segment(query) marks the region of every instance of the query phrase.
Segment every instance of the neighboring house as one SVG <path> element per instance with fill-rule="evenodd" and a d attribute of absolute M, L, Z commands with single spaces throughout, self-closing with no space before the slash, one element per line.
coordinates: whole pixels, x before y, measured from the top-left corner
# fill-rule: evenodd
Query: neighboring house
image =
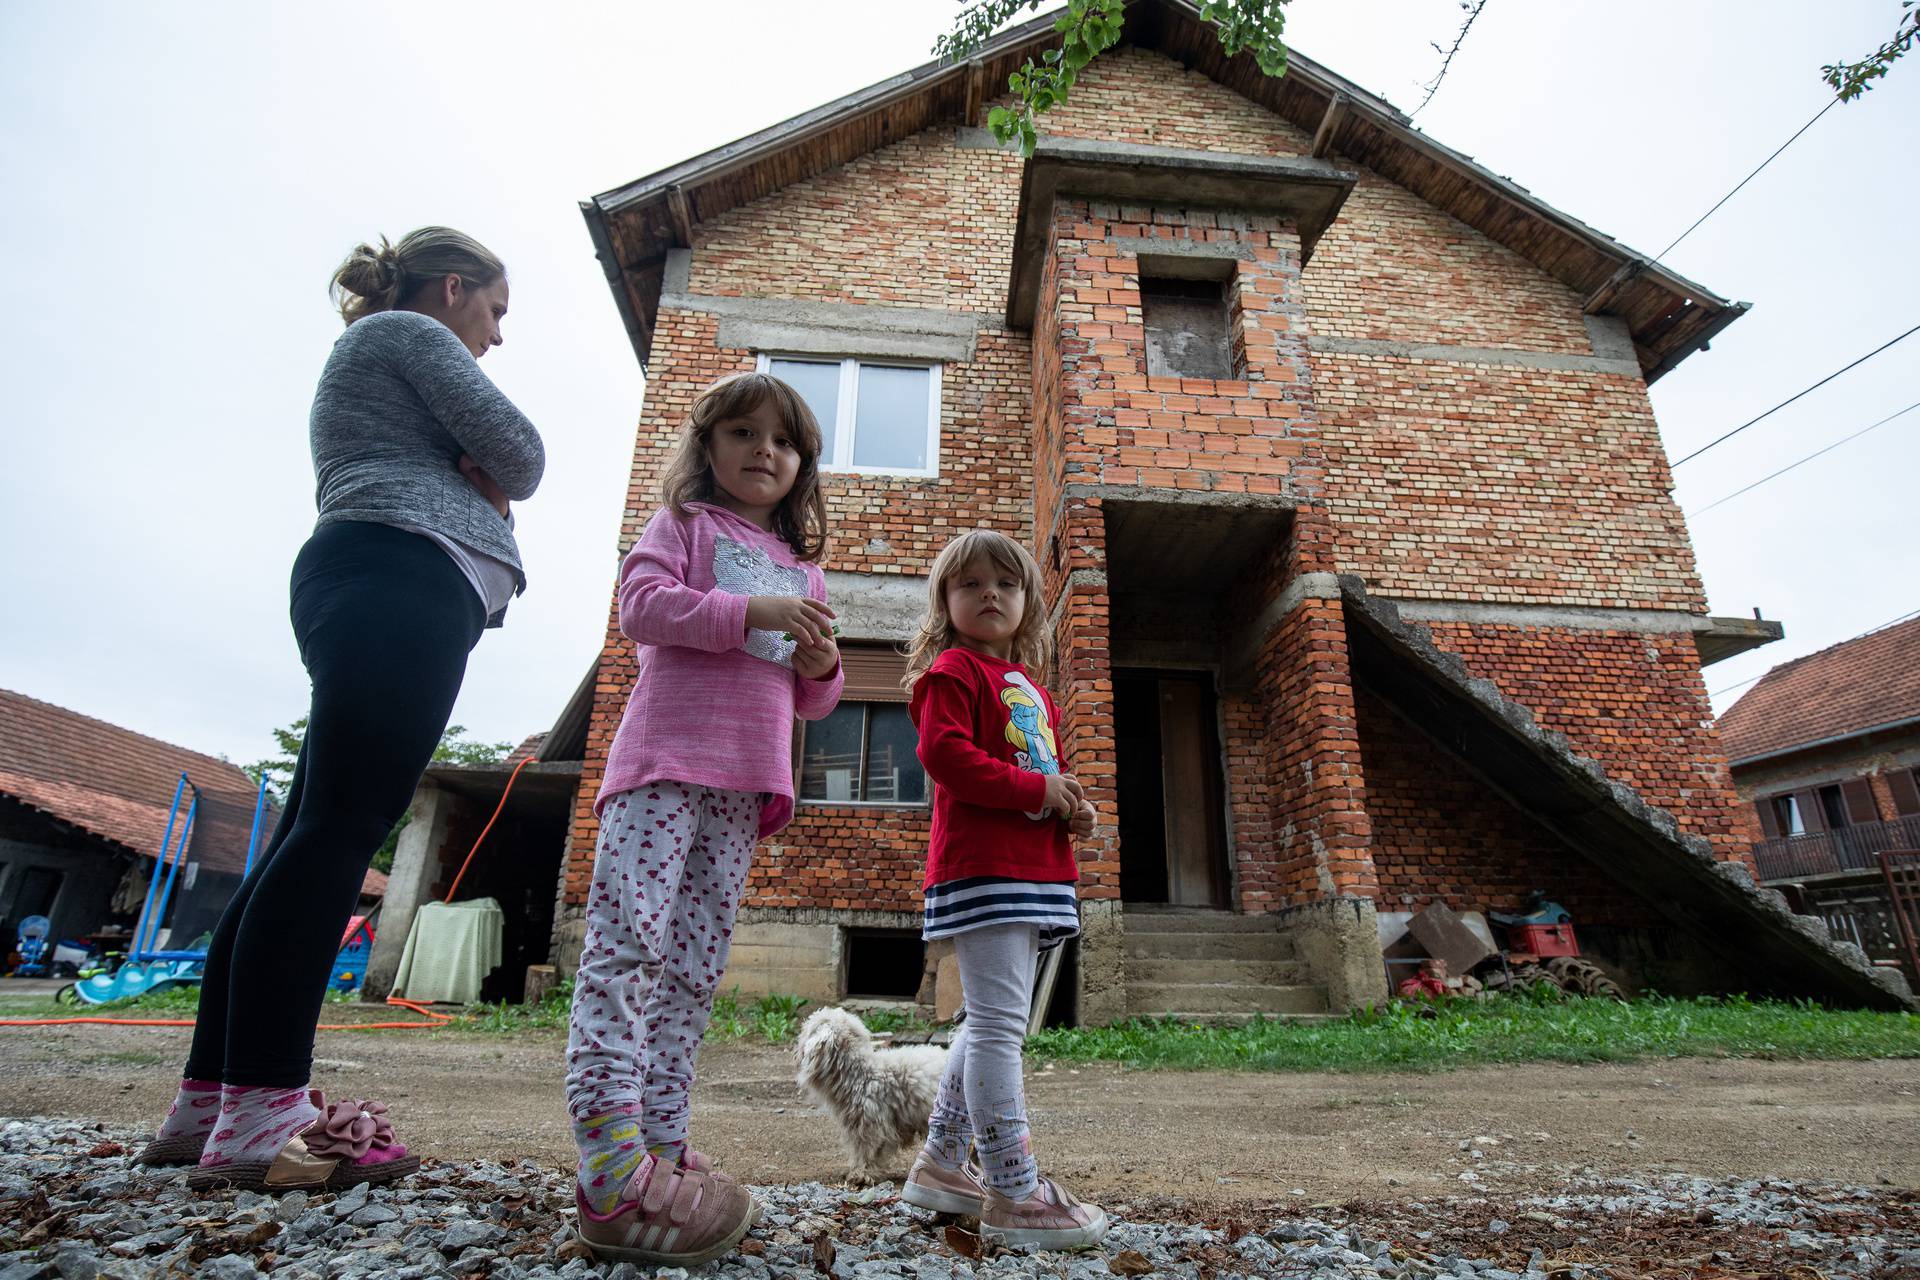
<path fill-rule="evenodd" d="M 185 773 L 201 795 L 181 867 L 174 877 L 173 900 L 159 939 L 161 945 L 185 946 L 212 929 L 245 868 L 258 785 L 233 764 L 10 691 L 0 690 L 0 913 L 10 940 L 20 921 L 30 915 L 47 915 L 55 938 L 98 936 L 124 947 L 142 907 L 180 777 Z M 261 820 L 260 844 L 270 836 L 277 812 L 270 803 Z M 189 802 L 183 798 L 179 818 L 183 824 Z"/>
<path fill-rule="evenodd" d="M 1794 888 L 1809 913 L 1824 918 L 1837 935 L 1849 937 L 1877 959 L 1894 961 L 1902 950 L 1879 854 L 1889 850 L 1920 850 L 1920 619 L 1915 617 L 1773 668 L 1720 718 L 1720 734 L 1740 796 L 1753 805 L 1765 837 L 1753 850 L 1759 875 L 1765 884 Z"/>
<path fill-rule="evenodd" d="M 1279 80 L 1225 54 L 1190 2 L 1146 0 L 1128 6 L 1127 42 L 1090 65 L 1030 160 L 996 145 L 980 123 L 1009 72 L 1056 40 L 1048 17 L 1003 33 L 967 65 L 929 64 L 586 202 L 585 218 L 648 385 L 619 545 L 629 547 L 651 513 L 669 446 L 700 389 L 733 371 L 768 367 L 801 390 L 825 426 L 833 545 L 826 564 L 849 676 L 842 709 L 799 736 L 797 819 L 757 853 L 728 982 L 820 998 L 911 993 L 919 978 L 920 871 L 929 820 L 895 653 L 924 604 L 930 560 L 958 532 L 988 524 L 1025 540 L 1039 558 L 1058 654 L 1059 746 L 1101 811 L 1100 833 L 1080 845 L 1084 929 L 1062 984 L 1066 1015 L 1090 1023 L 1138 1012 L 1325 1011 L 1385 997 L 1380 935 L 1427 903 L 1512 910 L 1536 887 L 1571 908 L 1587 949 L 1669 992 L 1738 987 L 1880 1006 L 1906 1002 L 1905 987 L 1750 883 L 1757 821 L 1730 781 L 1701 676 L 1702 663 L 1778 637 L 1778 624 L 1710 617 L 1646 389 L 1745 311 L 1421 134 L 1400 111 L 1296 53 Z M 569 707 L 582 737 L 551 955 L 570 969 L 577 958 L 596 827 L 591 806 L 634 674 L 633 650 L 612 624 L 584 706 Z"/>

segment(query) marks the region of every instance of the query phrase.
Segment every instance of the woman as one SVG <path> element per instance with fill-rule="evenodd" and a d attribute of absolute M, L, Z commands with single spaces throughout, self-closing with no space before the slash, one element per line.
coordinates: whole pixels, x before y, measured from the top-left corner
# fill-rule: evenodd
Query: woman
<path fill-rule="evenodd" d="M 188 1185 L 277 1190 L 390 1182 L 417 1169 L 419 1159 L 395 1138 L 378 1102 L 327 1103 L 309 1084 L 315 1029 L 332 965 L 370 858 L 403 811 L 448 722 L 470 650 L 525 585 L 508 502 L 531 496 L 545 468 L 540 435 L 475 364 L 500 338 L 509 287 L 501 261 L 474 240 L 452 229 L 426 226 L 389 245 L 357 247 L 333 276 L 333 295 L 347 326 L 322 372 L 309 420 L 320 515 L 292 570 L 290 617 L 313 690 L 307 728 L 283 813 L 267 850 L 233 897 L 212 937 L 192 1045 L 174 1107 L 139 1159 L 148 1164 L 195 1164 Z"/>

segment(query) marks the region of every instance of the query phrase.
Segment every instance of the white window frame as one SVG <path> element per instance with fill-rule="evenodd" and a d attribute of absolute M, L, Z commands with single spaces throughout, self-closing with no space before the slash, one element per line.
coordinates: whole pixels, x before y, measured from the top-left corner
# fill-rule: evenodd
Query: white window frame
<path fill-rule="evenodd" d="M 758 352 L 756 370 L 768 374 L 773 360 L 839 365 L 836 422 L 832 425 L 836 457 L 820 459 L 820 469 L 825 472 L 934 479 L 939 473 L 940 410 L 943 363 L 932 361 L 893 358 L 835 357 L 811 352 Z M 921 369 L 929 370 L 926 457 L 929 463 L 925 469 L 861 466 L 853 465 L 859 370 L 861 366 Z"/>

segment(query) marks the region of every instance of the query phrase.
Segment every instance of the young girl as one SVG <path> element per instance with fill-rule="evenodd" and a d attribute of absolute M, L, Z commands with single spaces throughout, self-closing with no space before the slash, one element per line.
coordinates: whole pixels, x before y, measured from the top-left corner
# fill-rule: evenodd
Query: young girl
<path fill-rule="evenodd" d="M 825 507 L 816 470 L 822 435 L 810 410 L 788 385 L 766 374 L 746 373 L 721 380 L 698 397 L 663 482 L 663 503 L 623 563 L 619 594 L 620 630 L 638 645 L 637 674 L 597 798 L 600 832 L 571 1016 L 566 1097 L 580 1154 L 577 1187 L 580 1238 L 601 1258 L 690 1267 L 732 1250 L 758 1215 L 750 1195 L 686 1143 L 695 1059 L 728 957 L 733 922 L 756 841 L 783 828 L 792 816 L 791 721 L 824 717 L 837 704 L 843 681 L 819 559 L 825 544 Z"/>
<path fill-rule="evenodd" d="M 931 572 L 929 609 L 911 650 L 906 681 L 920 758 L 936 787 L 925 893 L 924 938 L 954 938 L 966 1008 L 930 1121 L 928 1142 L 909 1174 L 901 1197 L 920 1208 L 979 1216 L 983 1231 L 1013 1244 L 1059 1249 L 1091 1246 L 1106 1233 L 1106 1216 L 1039 1174 L 1030 1147 L 1020 1062 L 1038 953 L 1077 933 L 1076 869 L 1068 833 L 1091 835 L 1096 817 L 1077 780 L 1062 771 L 1055 735 L 1056 707 L 1043 688 L 1048 656 L 1038 568 L 1022 545 L 984 528 L 963 535 L 943 549 Z M 967 1164 L 970 1142 L 981 1167 Z"/>

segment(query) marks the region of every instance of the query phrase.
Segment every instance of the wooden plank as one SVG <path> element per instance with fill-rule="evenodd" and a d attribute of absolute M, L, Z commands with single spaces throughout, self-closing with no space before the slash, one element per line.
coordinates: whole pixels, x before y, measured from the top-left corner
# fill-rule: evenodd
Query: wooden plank
<path fill-rule="evenodd" d="M 1332 149 L 1335 134 L 1346 117 L 1351 100 L 1343 93 L 1335 92 L 1330 99 L 1315 132 L 1310 153 L 1314 159 L 1325 159 Z"/>
<path fill-rule="evenodd" d="M 965 93 L 965 105 L 962 115 L 963 123 L 969 127 L 977 127 L 980 122 L 986 83 L 986 63 L 981 59 L 976 58 L 969 62 Z"/>
<path fill-rule="evenodd" d="M 1163 677 L 1159 683 L 1165 840 L 1168 869 L 1168 901 L 1176 905 L 1217 906 L 1223 897 L 1215 869 L 1219 861 L 1210 814 L 1211 800 L 1206 754 L 1211 736 L 1207 731 L 1208 702 L 1205 685 L 1191 679 Z"/>
<path fill-rule="evenodd" d="M 683 188 L 677 185 L 669 188 L 667 194 L 667 205 L 678 248 L 692 248 L 694 244 L 692 219 L 687 197 Z"/>

